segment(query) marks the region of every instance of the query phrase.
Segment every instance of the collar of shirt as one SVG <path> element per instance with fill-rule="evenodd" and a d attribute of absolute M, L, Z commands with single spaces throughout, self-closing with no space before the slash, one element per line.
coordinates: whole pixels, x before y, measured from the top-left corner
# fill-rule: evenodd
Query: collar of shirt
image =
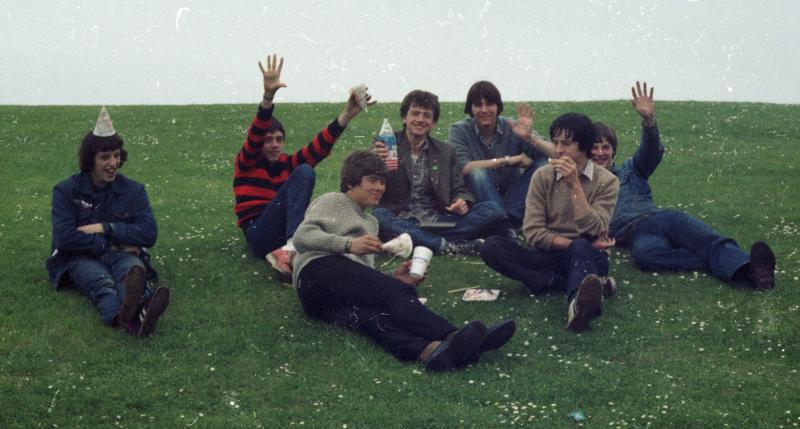
<path fill-rule="evenodd" d="M 489 147 L 493 146 L 499 136 L 503 135 L 502 129 L 500 126 L 499 116 L 496 121 L 495 133 L 492 139 L 491 145 Z M 483 138 L 479 130 L 477 123 L 473 117 L 472 121 L 474 133 L 478 137 L 479 141 L 483 142 Z"/>
<path fill-rule="evenodd" d="M 592 161 L 588 160 L 586 165 L 581 174 L 586 177 L 591 181 L 593 177 L 594 165 Z M 557 171 L 556 176 L 556 181 L 559 181 L 562 177 L 561 173 Z"/>
<path fill-rule="evenodd" d="M 425 139 L 420 145 L 420 151 L 415 154 L 412 149 L 411 151 L 410 149 L 410 154 L 415 161 L 423 152 L 427 153 L 428 145 L 428 140 L 427 135 Z M 410 141 L 409 143 L 409 147 L 413 149 L 413 146 Z"/>

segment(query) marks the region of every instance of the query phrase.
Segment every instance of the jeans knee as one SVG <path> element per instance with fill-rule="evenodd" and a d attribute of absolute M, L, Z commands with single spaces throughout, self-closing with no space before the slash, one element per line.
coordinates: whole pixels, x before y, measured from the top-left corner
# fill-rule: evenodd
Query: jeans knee
<path fill-rule="evenodd" d="M 315 181 L 315 171 L 310 165 L 306 164 L 299 164 L 293 171 L 290 176 L 290 178 L 304 182 L 311 182 L 312 188 Z"/>
<path fill-rule="evenodd" d="M 503 220 L 506 216 L 506 211 L 497 203 L 493 201 L 481 201 L 483 202 L 474 203 L 471 210 L 488 220 L 495 221 Z"/>
<path fill-rule="evenodd" d="M 480 189 L 484 187 L 489 186 L 494 187 L 494 183 L 488 171 L 489 170 L 478 168 L 470 171 L 465 178 L 465 182 L 470 189 Z"/>
<path fill-rule="evenodd" d="M 591 242 L 584 238 L 577 238 L 572 241 L 569 247 L 572 252 L 578 252 L 583 253 L 590 252 L 595 250 Z"/>

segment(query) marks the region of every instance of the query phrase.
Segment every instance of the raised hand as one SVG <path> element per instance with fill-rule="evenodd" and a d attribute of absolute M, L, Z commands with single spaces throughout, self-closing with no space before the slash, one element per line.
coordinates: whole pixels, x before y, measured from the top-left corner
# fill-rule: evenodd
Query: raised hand
<path fill-rule="evenodd" d="M 265 68 L 259 60 L 258 64 L 263 75 L 264 93 L 264 100 L 271 102 L 278 89 L 286 87 L 288 86 L 280 81 L 280 77 L 284 61 L 283 57 L 278 58 L 274 53 L 271 57 L 267 55 L 267 67 Z"/>
<path fill-rule="evenodd" d="M 648 90 L 647 83 L 644 81 L 642 86 L 638 80 L 636 86 L 631 88 L 632 97 L 631 104 L 636 111 L 642 118 L 646 126 L 651 126 L 655 125 L 655 105 L 653 97 L 654 89 L 655 88 L 651 87 L 648 95 Z"/>
<path fill-rule="evenodd" d="M 531 137 L 535 115 L 532 109 L 527 104 L 521 103 L 517 105 L 517 120 L 513 122 L 512 127 L 513 132 L 518 136 L 528 141 Z"/>
<path fill-rule="evenodd" d="M 356 90 L 351 90 L 346 104 L 343 110 L 338 117 L 339 124 L 343 127 L 347 126 L 349 122 L 365 108 L 376 104 L 378 102 L 374 100 L 368 92 L 368 88 L 364 86 L 363 94 L 358 94 Z M 359 101 L 359 97 L 363 97 L 360 103 Z M 364 105 L 362 108 L 362 101 Z"/>

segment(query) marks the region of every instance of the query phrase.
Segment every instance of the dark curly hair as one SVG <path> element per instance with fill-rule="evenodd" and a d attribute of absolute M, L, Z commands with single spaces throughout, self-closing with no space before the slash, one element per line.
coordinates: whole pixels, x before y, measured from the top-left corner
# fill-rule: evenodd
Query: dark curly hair
<path fill-rule="evenodd" d="M 341 172 L 340 191 L 344 193 L 350 189 L 359 185 L 363 177 L 370 176 L 375 176 L 383 178 L 385 180 L 388 176 L 388 170 L 385 163 L 377 154 L 364 150 L 359 150 L 352 153 L 346 158 L 342 167 Z"/>
<path fill-rule="evenodd" d="M 93 170 L 95 162 L 95 155 L 100 152 L 121 150 L 119 168 L 121 168 L 127 160 L 127 151 L 123 149 L 124 141 L 118 134 L 106 137 L 95 136 L 92 131 L 84 136 L 78 152 L 78 163 L 81 171 L 89 172 Z"/>
<path fill-rule="evenodd" d="M 552 141 L 559 132 L 564 132 L 566 138 L 577 142 L 580 151 L 584 153 L 587 157 L 591 157 L 591 150 L 595 141 L 595 129 L 594 124 L 588 116 L 580 113 L 567 113 L 556 118 L 550 126 L 549 133 Z"/>
<path fill-rule="evenodd" d="M 438 98 L 435 94 L 421 90 L 413 90 L 405 96 L 401 103 L 400 110 L 400 115 L 402 119 L 406 116 L 412 105 L 417 105 L 418 107 L 430 109 L 433 111 L 434 122 L 437 122 L 440 114 L 440 106 Z"/>

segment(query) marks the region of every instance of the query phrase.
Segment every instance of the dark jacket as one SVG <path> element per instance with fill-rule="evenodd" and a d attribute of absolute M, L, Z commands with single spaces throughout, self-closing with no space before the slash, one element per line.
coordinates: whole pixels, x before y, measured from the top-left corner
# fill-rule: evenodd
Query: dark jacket
<path fill-rule="evenodd" d="M 113 245 L 120 246 L 126 245 L 137 246 L 141 248 L 154 246 L 157 236 L 157 227 L 144 186 L 119 174 L 109 186 L 108 207 L 101 204 L 98 191 L 94 189 L 89 172 L 80 172 L 62 181 L 53 188 L 52 201 L 52 236 L 51 255 L 46 262 L 50 280 L 57 289 L 70 280 L 68 276 L 64 276 L 73 258 L 80 256 L 99 257 Z M 77 227 L 95 223 L 103 223 L 104 234 L 86 234 L 77 230 Z M 155 272 L 149 264 L 149 255 L 142 249 L 141 257 L 147 266 L 149 278 L 155 277 Z"/>
<path fill-rule="evenodd" d="M 434 139 L 428 135 L 428 169 L 430 173 L 430 179 L 434 189 L 438 212 L 446 212 L 445 207 L 451 204 L 455 199 L 460 198 L 471 204 L 474 198 L 465 185 L 459 168 L 455 151 L 450 145 Z M 399 162 L 398 169 L 390 173 L 387 179 L 385 192 L 380 202 L 379 207 L 387 208 L 397 215 L 407 207 L 412 188 L 412 180 L 413 160 L 411 156 L 411 147 L 405 136 L 405 128 L 395 133 L 398 146 L 398 152 Z"/>

